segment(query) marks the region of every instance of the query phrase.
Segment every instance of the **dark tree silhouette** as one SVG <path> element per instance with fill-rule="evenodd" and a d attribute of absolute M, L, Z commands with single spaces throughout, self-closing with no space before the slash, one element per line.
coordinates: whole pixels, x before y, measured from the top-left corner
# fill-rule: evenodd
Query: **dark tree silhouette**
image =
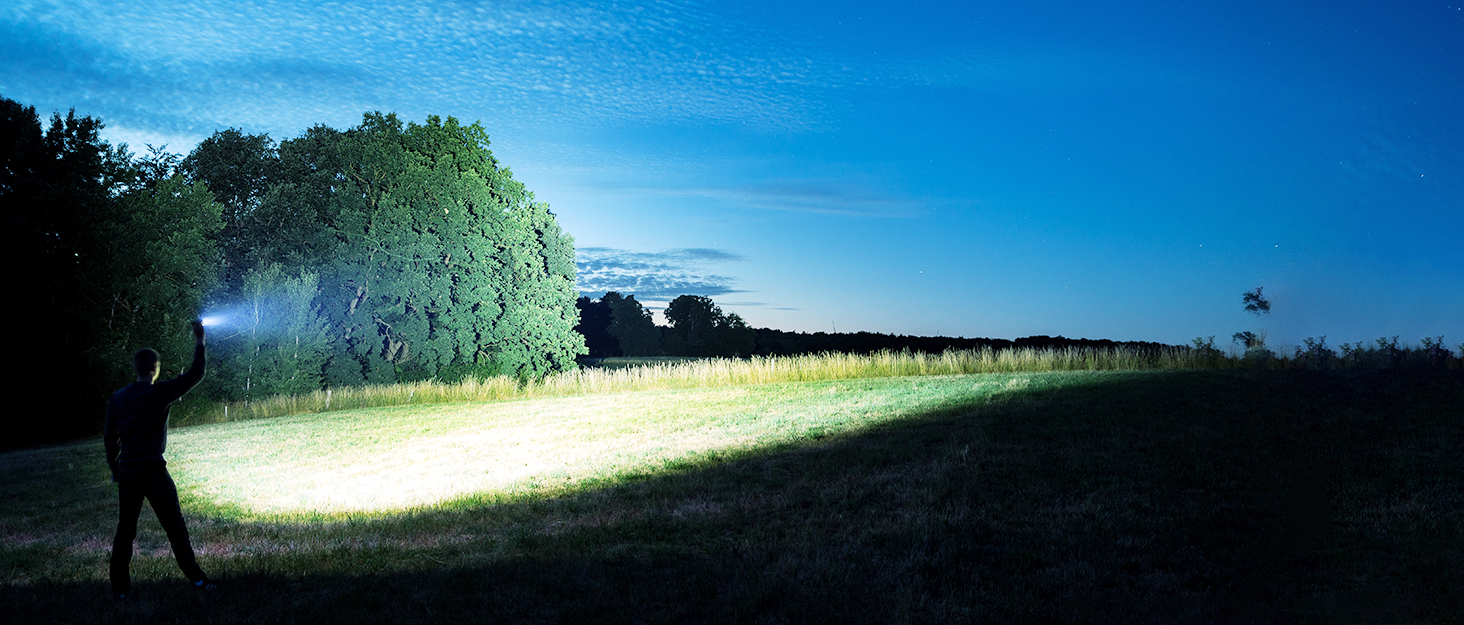
<path fill-rule="evenodd" d="M 617 340 L 622 355 L 638 357 L 662 355 L 661 331 L 654 323 L 650 312 L 644 309 L 633 294 L 622 298 L 619 293 L 611 291 L 601 299 L 611 308 L 612 318 L 609 333 Z"/>
<path fill-rule="evenodd" d="M 10 446 L 100 432 L 103 403 L 111 387 L 106 364 L 96 361 L 100 345 L 128 341 L 128 333 L 139 329 L 132 322 L 108 326 L 107 317 L 136 317 L 139 288 L 150 285 L 166 288 L 161 277 L 143 283 L 141 277 L 115 264 L 125 256 L 120 249 L 155 232 L 158 203 L 144 195 L 172 165 L 166 156 L 134 162 L 124 150 L 113 148 L 98 136 L 105 124 L 89 116 L 53 114 L 44 132 L 35 108 L 0 97 L 0 213 L 5 221 L 0 246 L 4 283 L 17 300 L 4 307 L 4 326 L 11 330 L 7 348 L 24 358 L 28 369 L 48 374 L 37 376 L 3 413 L 7 435 L 0 444 Z M 184 288 L 192 288 L 192 275 L 184 277 Z"/>
<path fill-rule="evenodd" d="M 752 355 L 756 344 L 756 331 L 750 328 L 737 313 L 726 314 L 708 298 L 703 296 L 683 295 L 671 301 L 664 313 L 671 324 L 664 343 L 666 355 L 683 356 L 712 356 L 735 357 Z"/>
<path fill-rule="evenodd" d="M 1243 299 L 1244 309 L 1259 316 L 1270 311 L 1272 305 L 1262 294 L 1263 287 L 1258 287 L 1252 291 L 1243 294 Z"/>
<path fill-rule="evenodd" d="M 612 321 L 612 309 L 607 300 L 609 293 L 606 298 L 597 301 L 587 297 L 579 297 L 576 302 L 580 321 L 573 329 L 585 337 L 585 342 L 588 352 L 587 356 L 591 358 L 613 357 L 622 355 L 618 339 L 610 333 Z"/>

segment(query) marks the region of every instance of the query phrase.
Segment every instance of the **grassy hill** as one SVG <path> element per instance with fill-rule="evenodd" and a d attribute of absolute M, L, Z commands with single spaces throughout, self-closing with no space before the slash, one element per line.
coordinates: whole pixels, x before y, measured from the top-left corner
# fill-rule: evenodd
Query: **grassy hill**
<path fill-rule="evenodd" d="M 1458 371 L 1228 371 L 1067 371 L 857 379 L 598 393 L 501 401 L 361 409 L 174 429 L 168 453 L 202 565 L 228 588 L 208 597 L 188 592 L 151 513 L 144 513 L 133 572 L 139 603 L 120 607 L 108 601 L 105 564 L 117 507 L 98 441 L 0 454 L 0 610 L 10 622 L 1383 622 L 1443 622 L 1463 612 L 1464 528 L 1459 482 L 1464 470 L 1464 378 Z"/>

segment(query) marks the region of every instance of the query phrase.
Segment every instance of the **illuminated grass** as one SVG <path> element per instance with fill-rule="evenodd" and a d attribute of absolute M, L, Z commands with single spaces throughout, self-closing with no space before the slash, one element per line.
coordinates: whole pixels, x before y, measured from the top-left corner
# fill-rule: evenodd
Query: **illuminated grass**
<path fill-rule="evenodd" d="M 622 358 L 602 359 L 602 366 L 560 373 L 538 380 L 521 381 L 511 377 L 469 378 L 456 385 L 430 381 L 380 386 L 353 387 L 225 405 L 187 401 L 172 413 L 175 426 L 365 408 L 544 398 L 641 391 L 721 387 L 744 385 L 918 376 L 963 375 L 989 373 L 1076 371 L 1234 369 L 1252 370 L 1422 368 L 1459 369 L 1464 363 L 1445 349 L 1431 355 L 1426 349 L 1368 346 L 1358 343 L 1319 361 L 1315 352 L 1282 349 L 1280 354 L 1257 360 L 1223 352 L 1177 347 L 1150 349 L 1120 348 L 1034 348 L 951 350 L 940 354 L 882 351 L 867 355 L 832 353 L 787 357 L 756 357 L 748 359 Z"/>
<path fill-rule="evenodd" d="M 352 387 L 300 396 L 282 396 L 260 401 L 219 406 L 192 406 L 174 411 L 173 423 L 181 425 L 219 422 L 362 408 L 526 399 L 640 391 L 722 387 L 743 385 L 918 376 L 968 375 L 982 373 L 1227 368 L 1239 366 L 1239 359 L 1203 356 L 1184 347 L 1155 350 L 1068 348 L 1066 349 L 953 350 L 938 354 L 882 351 L 867 355 L 833 353 L 788 357 L 756 357 L 748 359 L 639 359 L 652 365 L 625 366 L 631 359 L 612 359 L 611 367 L 582 369 L 523 382 L 511 377 L 469 378 L 455 385 L 431 381 L 381 386 Z"/>
<path fill-rule="evenodd" d="M 322 513 L 403 510 L 482 494 L 511 497 L 573 489 L 626 474 L 649 474 L 686 460 L 856 432 L 950 403 L 968 404 L 1003 390 L 1027 386 L 1027 377 L 993 376 L 948 376 L 906 380 L 891 379 L 600 394 L 561 398 L 355 410 L 174 430 L 170 442 L 173 471 L 197 486 L 194 496 L 255 514 Z"/>
<path fill-rule="evenodd" d="M 11 622 L 419 622 L 773 622 L 908 623 L 943 622 L 1446 622 L 1464 611 L 1457 589 L 1464 580 L 1464 508 L 1459 505 L 1458 475 L 1464 474 L 1464 380 L 1457 371 L 1087 371 L 865 379 L 516 400 L 482 405 L 384 408 L 176 429 L 168 451 L 203 567 L 228 584 L 228 592 L 204 598 L 185 589 L 155 520 L 144 512 L 134 570 L 140 604 L 124 608 L 107 602 L 105 565 L 116 505 L 98 441 L 0 455 L 0 612 Z"/>

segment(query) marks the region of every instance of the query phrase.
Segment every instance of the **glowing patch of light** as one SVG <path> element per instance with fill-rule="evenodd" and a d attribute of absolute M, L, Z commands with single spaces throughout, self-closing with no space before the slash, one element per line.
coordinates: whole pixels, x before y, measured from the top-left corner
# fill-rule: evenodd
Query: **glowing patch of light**
<path fill-rule="evenodd" d="M 482 404 L 462 404 L 313 415 L 189 428 L 170 434 L 170 468 L 191 493 L 257 513 L 344 513 L 397 511 L 436 505 L 462 497 L 546 492 L 625 474 L 643 474 L 709 452 L 725 452 L 803 440 L 809 432 L 857 429 L 903 418 L 928 407 L 881 386 L 861 389 L 815 387 L 798 393 L 772 386 L 756 388 L 734 387 L 672 393 L 649 392 Z M 930 402 L 990 395 L 997 385 L 963 382 L 950 385 L 951 393 Z M 1007 385 L 1018 388 L 1028 381 L 1020 378 Z"/>

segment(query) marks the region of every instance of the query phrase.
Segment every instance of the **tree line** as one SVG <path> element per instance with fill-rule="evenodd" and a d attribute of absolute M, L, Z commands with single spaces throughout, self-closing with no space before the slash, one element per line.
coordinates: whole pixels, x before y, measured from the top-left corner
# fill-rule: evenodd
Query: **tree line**
<path fill-rule="evenodd" d="M 238 401 L 340 386 L 496 374 L 533 377 L 572 367 L 586 348 L 576 325 L 574 245 L 550 211 L 492 155 L 483 126 L 430 115 L 423 124 L 404 123 L 393 114 L 367 113 L 359 126 L 343 130 L 318 125 L 282 142 L 232 129 L 215 133 L 185 156 L 154 149 L 139 155 L 100 139 L 101 119 L 55 113 L 45 125 L 34 108 L 0 97 L 0 209 L 5 219 L 3 253 L 12 300 L 5 313 L 12 359 L 37 379 L 7 414 L 4 447 L 90 433 L 101 423 L 107 394 L 132 380 L 128 356 L 139 347 L 152 347 L 164 354 L 165 376 L 186 366 L 190 348 L 186 322 L 214 310 L 226 321 L 210 332 L 210 373 L 194 396 L 214 401 Z"/>
<path fill-rule="evenodd" d="M 1157 350 L 1171 346 L 1155 342 L 1078 339 L 1042 335 L 1014 339 L 928 337 L 859 332 L 852 333 L 794 332 L 765 328 L 750 328 L 737 313 L 725 313 L 709 297 L 681 295 L 670 302 L 665 312 L 669 326 L 655 326 L 649 312 L 631 295 L 609 292 L 598 300 L 582 296 L 575 302 L 580 314 L 575 330 L 583 334 L 590 358 L 645 356 L 747 357 L 752 356 L 789 356 L 829 352 L 868 354 L 883 350 L 938 353 L 951 349 L 1067 348 L 1123 348 L 1133 350 Z"/>
<path fill-rule="evenodd" d="M 613 290 L 597 300 L 581 296 L 576 303 L 581 318 L 576 330 L 584 336 L 588 354 L 592 358 L 614 357 L 675 356 L 710 357 L 746 357 L 755 354 L 757 330 L 751 329 L 737 313 L 726 313 L 710 299 L 704 296 L 682 295 L 671 301 L 663 313 L 671 325 L 664 327 L 655 325 L 651 315 L 633 295 L 623 296 Z"/>

